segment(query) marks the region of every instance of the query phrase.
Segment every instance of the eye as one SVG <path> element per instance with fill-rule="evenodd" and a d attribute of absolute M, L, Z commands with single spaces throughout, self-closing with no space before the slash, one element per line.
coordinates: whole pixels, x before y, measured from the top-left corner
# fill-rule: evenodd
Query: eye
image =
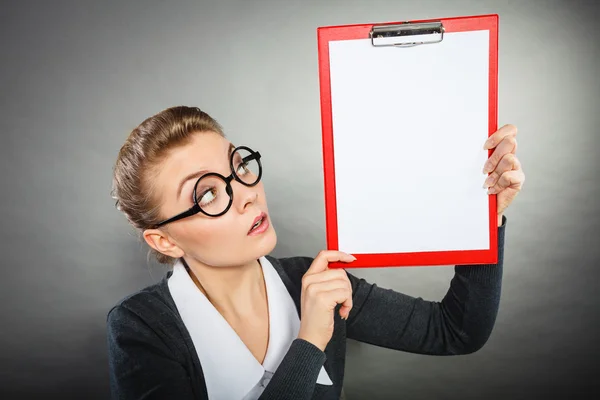
<path fill-rule="evenodd" d="M 248 165 L 242 158 L 238 152 L 234 156 L 234 165 L 236 166 L 235 171 L 238 176 L 245 175 L 248 171 L 247 165 Z"/>
<path fill-rule="evenodd" d="M 205 206 L 209 204 L 215 200 L 217 196 L 217 189 L 213 187 L 203 192 L 202 193 L 198 198 L 198 202 L 200 206 Z"/>
<path fill-rule="evenodd" d="M 248 167 L 248 163 L 247 162 L 243 162 L 245 163 L 241 163 L 237 168 L 236 173 L 238 176 L 244 175 L 250 171 Z"/>

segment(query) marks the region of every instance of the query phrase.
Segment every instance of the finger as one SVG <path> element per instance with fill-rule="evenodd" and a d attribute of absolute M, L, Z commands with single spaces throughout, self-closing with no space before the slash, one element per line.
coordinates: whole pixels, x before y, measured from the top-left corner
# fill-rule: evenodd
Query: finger
<path fill-rule="evenodd" d="M 305 275 L 309 275 L 321 272 L 326 270 L 328 266 L 329 262 L 337 262 L 335 261 L 351 262 L 357 259 L 349 254 L 343 252 L 332 250 L 322 250 L 315 258 L 313 262 L 305 274 Z"/>
<path fill-rule="evenodd" d="M 495 185 L 488 189 L 488 194 L 496 194 L 509 187 L 514 188 L 520 189 L 524 183 L 525 177 L 523 171 L 519 169 L 520 170 L 514 170 L 508 171 L 502 174 Z"/>
<path fill-rule="evenodd" d="M 314 283 L 306 287 L 305 292 L 308 297 L 320 297 L 325 301 L 328 306 L 333 308 L 337 304 L 341 304 L 344 311 L 339 313 L 344 318 L 352 307 L 352 289 L 349 281 L 339 279 L 327 281 Z M 341 292 L 339 291 L 343 291 L 344 295 L 343 297 L 337 297 Z"/>
<path fill-rule="evenodd" d="M 487 188 L 495 185 L 501 175 L 506 172 L 512 170 L 516 170 L 521 169 L 521 165 L 516 155 L 512 153 L 508 153 L 503 156 L 495 170 L 491 172 L 485 181 L 483 187 Z"/>
<path fill-rule="evenodd" d="M 343 304 L 339 311 L 339 313 L 340 317 L 346 320 L 348 319 L 352 306 L 347 306 Z"/>
<path fill-rule="evenodd" d="M 506 136 L 495 149 L 484 165 L 483 173 L 486 174 L 494 170 L 497 166 L 500 160 L 507 154 L 516 152 L 517 144 L 517 139 L 513 136 Z"/>
<path fill-rule="evenodd" d="M 347 281 L 340 279 L 331 280 L 322 282 L 317 282 L 310 285 L 306 287 L 305 291 L 308 297 L 313 297 L 318 296 L 325 292 L 339 289 L 343 289 L 351 291 L 351 285 Z"/>
<path fill-rule="evenodd" d="M 516 137 L 517 133 L 517 127 L 511 124 L 507 124 L 502 127 L 491 135 L 488 138 L 484 144 L 484 149 L 491 149 L 495 147 L 505 138 L 511 136 Z"/>
<path fill-rule="evenodd" d="M 350 293 L 345 289 L 336 289 L 325 293 L 326 299 L 332 310 L 334 309 L 337 304 L 341 304 L 342 306 L 340 309 L 340 317 L 347 318 L 349 311 L 352 307 L 352 297 Z"/>
<path fill-rule="evenodd" d="M 342 304 L 339 313 L 340 317 L 345 319 L 348 317 L 349 313 L 352 308 L 352 296 L 348 289 L 344 288 L 339 288 L 323 293 L 327 300 L 325 300 L 331 309 L 334 310 L 337 304 Z"/>
<path fill-rule="evenodd" d="M 303 286 L 307 286 L 314 283 L 322 282 L 339 279 L 345 280 L 350 283 L 346 272 L 342 269 L 329 269 L 324 271 L 304 276 L 304 278 L 302 282 Z"/>
<path fill-rule="evenodd" d="M 324 286 L 315 286 L 315 284 L 330 282 L 344 282 L 350 293 L 350 297 L 352 294 L 352 286 L 347 274 L 344 269 L 331 269 L 322 272 L 303 276 L 302 283 L 303 289 L 305 290 L 312 285 L 314 289 Z M 343 304 L 339 311 L 340 316 L 345 319 L 348 318 L 352 305 L 352 301 L 349 300 Z"/>

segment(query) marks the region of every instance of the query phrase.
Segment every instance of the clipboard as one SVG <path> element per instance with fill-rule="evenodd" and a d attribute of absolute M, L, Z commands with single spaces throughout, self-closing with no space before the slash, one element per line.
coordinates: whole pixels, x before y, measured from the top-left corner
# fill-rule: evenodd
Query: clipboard
<path fill-rule="evenodd" d="M 496 195 L 488 195 L 484 185 L 483 165 L 493 150 L 483 150 L 483 143 L 497 128 L 498 34 L 498 15 L 476 16 L 388 23 L 318 27 L 317 31 L 323 155 L 327 249 L 348 252 L 358 259 L 351 264 L 330 263 L 331 268 L 389 267 L 481 264 L 498 263 Z"/>

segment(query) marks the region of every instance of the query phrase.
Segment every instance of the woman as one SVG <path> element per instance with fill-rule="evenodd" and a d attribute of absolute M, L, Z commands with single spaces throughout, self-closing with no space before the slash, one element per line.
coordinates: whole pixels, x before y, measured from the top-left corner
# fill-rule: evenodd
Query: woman
<path fill-rule="evenodd" d="M 353 262 L 353 256 L 337 251 L 321 251 L 315 258 L 299 257 L 277 259 L 267 255 L 275 248 L 276 234 L 269 216 L 261 175 L 260 153 L 243 146 L 237 148 L 226 139 L 218 122 L 197 108 L 173 107 L 149 118 L 134 130 L 120 150 L 114 171 L 113 193 L 118 207 L 142 236 L 159 262 L 174 265 L 161 281 L 121 300 L 107 315 L 111 389 L 115 399 L 339 399 L 342 391 L 346 338 L 407 352 L 435 355 L 470 354 L 483 346 L 492 331 L 498 308 L 501 287 L 505 218 L 502 213 L 518 193 L 525 178 L 514 153 L 516 129 L 507 125 L 490 137 L 482 149 L 496 148 L 483 172 L 492 172 L 486 183 L 498 197 L 498 265 L 457 266 L 447 294 L 441 302 L 432 302 L 380 288 L 339 269 L 328 269 L 328 261 Z"/>

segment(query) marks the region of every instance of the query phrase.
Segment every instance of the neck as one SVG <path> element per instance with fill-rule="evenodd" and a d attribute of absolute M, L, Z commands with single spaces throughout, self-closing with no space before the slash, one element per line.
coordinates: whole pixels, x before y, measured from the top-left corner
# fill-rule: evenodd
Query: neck
<path fill-rule="evenodd" d="M 258 259 L 240 266 L 228 267 L 214 267 L 206 265 L 195 260 L 185 260 L 185 264 L 189 265 L 188 272 L 196 285 L 220 313 L 225 317 L 244 318 L 251 316 L 261 309 L 260 305 L 266 301 L 266 289 L 262 269 Z"/>

